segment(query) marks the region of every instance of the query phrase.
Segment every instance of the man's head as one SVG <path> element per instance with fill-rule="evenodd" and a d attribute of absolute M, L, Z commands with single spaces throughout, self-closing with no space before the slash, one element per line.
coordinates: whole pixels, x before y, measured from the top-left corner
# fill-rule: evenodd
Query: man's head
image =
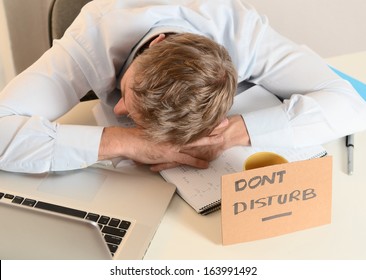
<path fill-rule="evenodd" d="M 155 44 L 153 44 L 134 60 L 121 82 L 122 97 L 126 111 L 115 109 L 115 113 L 129 113 L 138 125 L 144 128 L 145 133 L 152 141 L 163 142 L 168 142 L 176 144 L 186 144 L 209 134 L 225 117 L 233 102 L 237 84 L 237 74 L 227 51 L 220 45 L 205 37 L 188 33 L 171 35 Z"/>

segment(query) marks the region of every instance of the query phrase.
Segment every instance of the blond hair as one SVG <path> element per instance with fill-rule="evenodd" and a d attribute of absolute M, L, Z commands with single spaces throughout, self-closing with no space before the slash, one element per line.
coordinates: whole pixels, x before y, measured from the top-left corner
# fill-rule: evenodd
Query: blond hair
<path fill-rule="evenodd" d="M 132 88 L 136 102 L 135 109 L 139 116 L 140 125 L 144 128 L 146 135 L 153 141 L 180 144 L 187 144 L 209 134 L 223 119 L 232 105 L 237 85 L 237 73 L 225 48 L 212 40 L 203 36 L 187 33 L 169 35 L 162 41 L 147 49 L 135 59 L 135 75 Z"/>

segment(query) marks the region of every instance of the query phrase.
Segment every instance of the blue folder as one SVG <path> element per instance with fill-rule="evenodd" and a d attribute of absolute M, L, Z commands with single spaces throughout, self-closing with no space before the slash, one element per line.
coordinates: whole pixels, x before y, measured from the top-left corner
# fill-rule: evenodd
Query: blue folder
<path fill-rule="evenodd" d="M 342 78 L 350 82 L 351 84 L 354 88 L 360 95 L 365 101 L 366 99 L 366 84 L 336 69 L 332 67 L 330 67 L 332 70 Z"/>

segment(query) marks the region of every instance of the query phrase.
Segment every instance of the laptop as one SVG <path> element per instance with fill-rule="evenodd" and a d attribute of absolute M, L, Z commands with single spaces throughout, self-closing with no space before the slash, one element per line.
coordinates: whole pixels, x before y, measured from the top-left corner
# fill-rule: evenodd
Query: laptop
<path fill-rule="evenodd" d="M 135 259 L 142 259 L 158 227 L 175 191 L 175 186 L 165 181 L 157 174 L 149 171 L 147 167 L 131 165 L 117 169 L 99 168 L 91 167 L 81 170 L 43 174 L 22 174 L 0 171 L 0 259 Z"/>

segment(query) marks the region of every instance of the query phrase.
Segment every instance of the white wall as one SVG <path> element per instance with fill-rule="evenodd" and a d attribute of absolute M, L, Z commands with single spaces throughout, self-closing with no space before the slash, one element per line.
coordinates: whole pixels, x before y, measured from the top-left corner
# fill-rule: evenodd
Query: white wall
<path fill-rule="evenodd" d="M 328 57 L 340 55 L 353 52 L 366 51 L 366 0 L 276 0 L 245 0 L 251 4 L 262 14 L 267 15 L 271 25 L 282 34 L 299 43 L 307 45 L 324 57 Z"/>
<path fill-rule="evenodd" d="M 11 49 L 10 45 L 6 19 L 5 20 L 5 15 L 3 3 L 3 0 L 1 0 L 0 3 L 0 92 L 3 88 L 10 80 L 14 75 L 15 72 L 13 64 L 12 57 Z"/>

